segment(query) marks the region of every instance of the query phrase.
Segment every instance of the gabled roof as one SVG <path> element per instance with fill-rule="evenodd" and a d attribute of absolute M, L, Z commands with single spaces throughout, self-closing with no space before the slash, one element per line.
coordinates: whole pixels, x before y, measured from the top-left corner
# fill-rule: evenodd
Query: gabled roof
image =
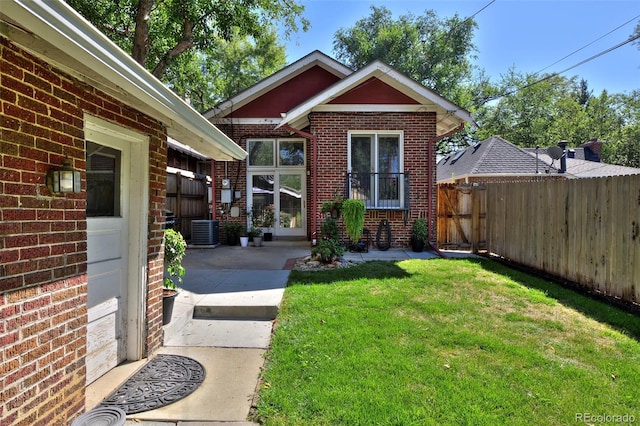
<path fill-rule="evenodd" d="M 284 115 L 278 127 L 287 124 L 292 127 L 302 129 L 308 125 L 308 114 L 313 111 L 362 111 L 363 105 L 330 104 L 332 101 L 372 79 L 376 79 L 397 90 L 417 102 L 400 106 L 409 111 L 435 111 L 437 115 L 437 131 L 438 135 L 442 134 L 454 129 L 464 122 L 476 125 L 469 112 L 447 100 L 429 89 L 383 62 L 377 60 L 347 76 L 338 82 L 289 111 Z M 377 111 L 396 111 L 399 106 L 393 105 L 377 104 L 370 107 Z"/>
<path fill-rule="evenodd" d="M 0 0 L 0 33 L 23 48 L 65 72 L 150 116 L 160 120 L 167 128 L 168 135 L 215 159 L 225 160 L 246 158 L 247 153 L 150 73 L 141 66 L 64 2 L 60 1 L 26 0 Z"/>
<path fill-rule="evenodd" d="M 466 177 L 484 175 L 533 175 L 537 172 L 545 173 L 551 166 L 538 159 L 538 166 L 536 170 L 536 160 L 535 156 L 516 146 L 498 136 L 494 136 L 463 150 L 450 154 L 439 161 L 437 165 L 437 181 L 441 182 L 451 179 L 461 179 Z M 557 170 L 551 167 L 551 173 L 557 173 Z"/>
<path fill-rule="evenodd" d="M 257 83 L 211 109 L 203 114 L 205 118 L 210 119 L 217 117 L 224 117 L 239 109 L 294 78 L 315 67 L 319 67 L 340 79 L 352 73 L 352 70 L 321 52 L 316 50 Z"/>

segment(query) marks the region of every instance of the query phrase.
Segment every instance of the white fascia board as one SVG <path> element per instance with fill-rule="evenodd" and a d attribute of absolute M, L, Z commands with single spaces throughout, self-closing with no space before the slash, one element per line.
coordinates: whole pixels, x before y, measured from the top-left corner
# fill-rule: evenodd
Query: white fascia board
<path fill-rule="evenodd" d="M 5 16 L 18 27 L 27 31 L 38 45 L 34 49 L 36 55 L 57 62 L 55 52 L 64 52 L 62 65 L 72 69 L 79 68 L 86 79 L 97 82 L 102 89 L 105 85 L 109 88 L 108 93 L 126 104 L 135 106 L 144 105 L 142 111 L 164 123 L 170 136 L 188 143 L 200 152 L 218 159 L 244 159 L 247 153 L 197 112 L 65 3 L 58 0 L 45 1 L 41 0 L 2 0 L 1 16 Z M 66 58 L 71 58 L 74 63 L 64 63 Z"/>
<path fill-rule="evenodd" d="M 210 119 L 219 116 L 224 116 L 230 114 L 234 109 L 238 109 L 247 104 L 278 86 L 302 73 L 316 65 L 341 78 L 354 73 L 351 69 L 343 65 L 317 50 L 282 69 L 241 92 L 230 99 L 207 111 L 203 114 L 205 118 Z"/>
<path fill-rule="evenodd" d="M 457 120 L 476 125 L 469 112 L 441 97 L 430 90 L 387 65 L 377 60 L 352 74 L 288 112 L 278 127 L 287 124 L 300 123 L 301 117 L 306 116 L 311 112 L 326 107 L 329 102 L 373 77 L 377 78 L 411 97 L 416 98 L 423 104 L 427 101 L 435 106 L 439 113 L 455 116 Z M 452 124 L 444 129 L 454 128 L 457 124 Z M 419 105 L 424 107 L 429 105 Z"/>

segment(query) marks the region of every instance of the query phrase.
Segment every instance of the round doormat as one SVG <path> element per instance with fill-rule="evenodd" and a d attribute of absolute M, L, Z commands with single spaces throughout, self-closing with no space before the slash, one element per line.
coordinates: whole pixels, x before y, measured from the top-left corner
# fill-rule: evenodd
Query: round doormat
<path fill-rule="evenodd" d="M 101 406 L 115 406 L 121 409 L 127 414 L 133 414 L 159 408 L 175 402 L 187 396 L 197 389 L 204 380 L 205 376 L 205 369 L 200 363 L 193 359 L 184 356 L 161 354 L 155 357 L 136 372 L 121 386 L 101 402 Z"/>

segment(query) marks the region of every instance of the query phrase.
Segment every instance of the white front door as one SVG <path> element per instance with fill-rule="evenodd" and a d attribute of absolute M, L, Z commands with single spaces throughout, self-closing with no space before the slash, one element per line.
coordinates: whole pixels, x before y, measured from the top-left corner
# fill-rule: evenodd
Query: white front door
<path fill-rule="evenodd" d="M 259 220 L 267 207 L 273 207 L 275 215 L 275 224 L 271 230 L 275 236 L 306 236 L 306 173 L 302 170 L 274 170 L 270 171 L 251 172 L 248 177 L 249 187 L 248 208 L 253 214 Z"/>
<path fill-rule="evenodd" d="M 147 204 L 144 197 L 147 193 L 146 160 L 139 161 L 139 155 L 145 150 L 145 137 L 92 117 L 85 128 L 87 172 L 87 255 L 88 292 L 87 301 L 88 311 L 86 373 L 88 385 L 123 361 L 129 359 L 139 359 L 142 354 L 142 321 L 144 310 L 144 293 L 146 281 L 142 254 L 146 249 L 146 216 L 143 209 Z M 133 158 L 138 158 L 134 166 Z"/>

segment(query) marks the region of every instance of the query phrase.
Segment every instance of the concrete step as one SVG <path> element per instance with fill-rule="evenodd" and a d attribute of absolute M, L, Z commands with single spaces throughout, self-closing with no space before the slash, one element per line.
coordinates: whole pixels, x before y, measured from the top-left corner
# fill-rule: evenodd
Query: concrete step
<path fill-rule="evenodd" d="M 193 317 L 196 319 L 217 319 L 221 320 L 232 319 L 236 319 L 260 321 L 270 321 L 276 318 L 278 310 L 278 306 L 268 305 L 237 305 L 233 306 L 227 305 L 216 305 L 212 306 L 198 305 L 194 307 Z"/>
<path fill-rule="evenodd" d="M 192 319 L 178 332 L 167 338 L 164 343 L 164 347 L 207 347 L 230 348 L 249 348 L 264 349 L 268 348 L 273 325 L 271 321 L 229 320 Z"/>

